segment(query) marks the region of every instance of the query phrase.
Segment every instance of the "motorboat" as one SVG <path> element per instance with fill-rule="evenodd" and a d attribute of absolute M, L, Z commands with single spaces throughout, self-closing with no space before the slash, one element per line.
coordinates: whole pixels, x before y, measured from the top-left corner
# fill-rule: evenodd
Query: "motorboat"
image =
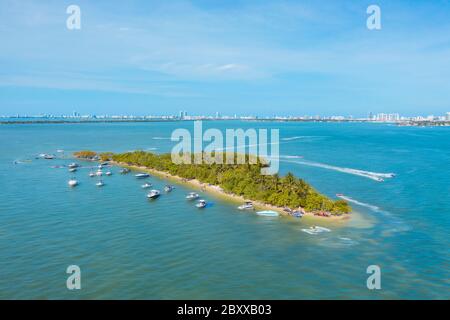
<path fill-rule="evenodd" d="M 331 230 L 327 228 L 318 226 L 313 226 L 307 229 L 302 229 L 302 231 L 309 234 L 314 235 L 325 232 L 331 232 Z"/>
<path fill-rule="evenodd" d="M 55 156 L 54 155 L 46 154 L 42 157 L 47 160 L 51 160 L 55 159 Z"/>
<path fill-rule="evenodd" d="M 194 200 L 199 198 L 199 195 L 198 194 L 194 192 L 190 192 L 186 197 L 187 200 Z"/>
<path fill-rule="evenodd" d="M 73 172 L 72 173 L 77 171 L 77 168 L 73 167 L 75 168 L 69 168 L 69 172 Z"/>
<path fill-rule="evenodd" d="M 103 166 L 109 166 L 109 163 L 108 162 L 104 162 L 99 165 Z"/>
<path fill-rule="evenodd" d="M 111 171 L 107 171 L 105 174 L 105 175 L 110 176 L 112 175 L 112 172 Z"/>
<path fill-rule="evenodd" d="M 95 177 L 95 173 L 94 172 L 90 172 L 89 175 L 89 177 L 92 177 L 90 178 Z"/>
<path fill-rule="evenodd" d="M 97 182 L 96 185 L 98 187 L 103 187 L 105 185 L 103 181 L 101 180 Z"/>
<path fill-rule="evenodd" d="M 96 176 L 102 176 L 103 174 L 102 170 L 100 168 L 98 171 L 97 169 Z"/>
<path fill-rule="evenodd" d="M 153 186 L 152 185 L 151 183 L 146 183 L 141 186 L 143 189 L 147 189 Z"/>
<path fill-rule="evenodd" d="M 151 190 L 150 193 L 148 193 L 147 197 L 150 199 L 155 199 L 159 197 L 160 195 L 160 191 L 158 190 Z"/>
<path fill-rule="evenodd" d="M 299 211 L 293 211 L 292 214 L 293 217 L 298 218 L 302 218 L 304 214 L 303 212 Z"/>
<path fill-rule="evenodd" d="M 173 191 L 174 187 L 170 185 L 166 185 L 164 188 L 165 193 L 166 192 L 170 192 Z"/>
<path fill-rule="evenodd" d="M 197 208 L 204 208 L 208 205 L 207 204 L 205 200 L 199 200 L 197 204 L 196 205 Z"/>
<path fill-rule="evenodd" d="M 146 173 L 138 173 L 140 174 L 136 174 L 135 176 L 137 179 L 141 179 L 150 177 L 150 174 Z"/>
<path fill-rule="evenodd" d="M 71 187 L 74 187 L 78 185 L 78 181 L 74 178 L 73 178 L 68 181 L 68 185 Z"/>
<path fill-rule="evenodd" d="M 253 203 L 249 201 L 246 201 L 245 204 L 239 206 L 238 209 L 241 210 L 253 210 L 254 208 Z"/>
<path fill-rule="evenodd" d="M 97 167 L 99 168 L 97 169 L 103 169 L 103 165 L 101 164 L 100 163 Z"/>
<path fill-rule="evenodd" d="M 261 216 L 272 217 L 278 217 L 279 215 L 279 213 L 275 211 L 270 210 L 266 210 L 264 211 L 259 211 L 258 210 L 257 215 Z"/>
<path fill-rule="evenodd" d="M 77 168 L 80 166 L 76 163 L 72 163 L 68 165 L 68 168 L 72 169 L 73 168 Z"/>
<path fill-rule="evenodd" d="M 120 174 L 127 174 L 131 171 L 127 168 L 123 168 L 120 170 Z"/>
<path fill-rule="evenodd" d="M 337 195 L 335 196 L 340 198 L 344 196 L 344 194 L 340 193 L 336 194 Z"/>

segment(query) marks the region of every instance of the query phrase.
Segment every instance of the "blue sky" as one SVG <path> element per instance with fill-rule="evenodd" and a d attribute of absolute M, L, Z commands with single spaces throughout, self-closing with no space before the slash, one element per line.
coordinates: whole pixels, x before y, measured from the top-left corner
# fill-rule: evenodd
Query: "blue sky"
<path fill-rule="evenodd" d="M 26 1 L 0 0 L 0 114 L 70 113 L 75 110 L 81 113 L 112 114 L 177 114 L 179 110 L 186 110 L 190 114 L 214 114 L 217 110 L 223 114 L 256 115 L 345 115 L 364 116 L 371 112 L 399 112 L 405 115 L 426 114 L 438 115 L 450 111 L 450 0 L 435 0 L 357 1 L 353 0 L 305 1 L 226 0 L 178 1 Z M 382 30 L 370 32 L 366 27 L 366 8 L 371 4 L 380 5 L 382 15 Z M 81 7 L 81 30 L 69 31 L 66 27 L 66 7 L 75 3 Z"/>

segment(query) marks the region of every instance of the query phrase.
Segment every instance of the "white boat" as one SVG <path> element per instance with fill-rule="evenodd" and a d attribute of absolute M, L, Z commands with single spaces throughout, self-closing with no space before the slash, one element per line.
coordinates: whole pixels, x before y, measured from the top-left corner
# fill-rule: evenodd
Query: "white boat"
<path fill-rule="evenodd" d="M 146 196 L 150 199 L 155 199 L 159 197 L 160 195 L 160 191 L 158 190 L 151 190 L 149 194 Z"/>
<path fill-rule="evenodd" d="M 74 187 L 78 185 L 78 181 L 75 179 L 73 178 L 68 181 L 68 185 L 71 187 Z"/>
<path fill-rule="evenodd" d="M 146 183 L 141 186 L 143 189 L 147 189 L 153 186 L 152 185 L 151 183 Z"/>
<path fill-rule="evenodd" d="M 79 165 L 75 163 L 72 163 L 68 165 L 68 168 L 75 168 L 79 167 Z"/>
<path fill-rule="evenodd" d="M 193 192 L 192 192 L 190 193 L 186 196 L 187 201 L 188 200 L 194 200 L 199 198 L 199 195 L 197 193 Z"/>
<path fill-rule="evenodd" d="M 103 187 L 105 185 L 103 181 L 101 180 L 95 184 L 97 185 L 95 186 L 99 187 Z"/>
<path fill-rule="evenodd" d="M 105 174 L 105 175 L 110 176 L 112 175 L 112 172 L 111 171 L 107 171 Z"/>
<path fill-rule="evenodd" d="M 98 164 L 98 169 L 102 169 L 103 167 L 104 166 L 100 164 L 99 166 Z"/>
<path fill-rule="evenodd" d="M 95 173 L 94 172 L 90 172 L 89 175 L 89 177 L 95 177 Z"/>
<path fill-rule="evenodd" d="M 258 210 L 257 215 L 262 216 L 271 217 L 275 217 L 279 216 L 279 213 L 275 211 L 267 210 L 263 211 L 259 211 Z"/>
<path fill-rule="evenodd" d="M 69 168 L 69 172 L 76 172 L 77 170 L 77 168 Z"/>
<path fill-rule="evenodd" d="M 138 173 L 140 174 L 136 174 L 135 176 L 137 179 L 141 179 L 150 177 L 150 174 L 146 173 Z"/>
<path fill-rule="evenodd" d="M 302 229 L 303 232 L 313 235 L 325 232 L 331 232 L 331 230 L 330 229 L 318 226 L 313 226 L 307 229 Z"/>
<path fill-rule="evenodd" d="M 127 174 L 131 171 L 127 168 L 123 168 L 120 170 L 120 174 Z"/>
<path fill-rule="evenodd" d="M 54 155 L 46 154 L 42 157 L 47 160 L 51 160 L 55 159 L 55 156 Z"/>
<path fill-rule="evenodd" d="M 100 170 L 97 170 L 96 175 L 97 176 L 102 176 L 103 174 L 102 170 L 98 169 Z"/>
<path fill-rule="evenodd" d="M 165 193 L 166 192 L 170 192 L 173 191 L 174 187 L 170 185 L 166 185 L 164 188 Z"/>
<path fill-rule="evenodd" d="M 239 206 L 238 209 L 241 210 L 253 210 L 254 208 L 252 202 L 248 201 L 246 201 L 245 204 Z"/>
<path fill-rule="evenodd" d="M 205 208 L 207 204 L 205 200 L 199 200 L 197 204 L 196 205 L 197 208 Z"/>

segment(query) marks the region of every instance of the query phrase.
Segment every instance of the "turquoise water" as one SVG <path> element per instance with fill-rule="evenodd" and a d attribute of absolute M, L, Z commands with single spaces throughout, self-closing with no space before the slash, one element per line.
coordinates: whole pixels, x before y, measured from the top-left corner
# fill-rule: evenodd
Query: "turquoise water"
<path fill-rule="evenodd" d="M 139 181 L 131 175 L 119 175 L 116 167 L 112 177 L 103 177 L 105 188 L 95 188 L 95 179 L 87 177 L 90 169 L 84 168 L 74 174 L 81 184 L 71 190 L 66 184 L 71 175 L 66 169 L 55 169 L 50 166 L 69 164 L 71 159 L 35 160 L 34 155 L 41 153 L 56 153 L 57 148 L 65 150 L 64 156 L 81 149 L 121 152 L 138 149 L 160 152 L 169 152 L 174 143 L 167 139 L 176 127 L 192 128 L 192 122 L 155 123 L 0 125 L 0 298 L 20 299 L 25 298 L 54 299 L 58 298 L 119 299 L 286 299 L 335 298 L 372 299 L 403 298 L 450 299 L 450 248 L 450 128 L 424 128 L 369 124 L 235 122 L 206 122 L 204 127 L 280 128 L 281 173 L 292 172 L 304 178 L 320 191 L 332 197 L 340 192 L 350 199 L 356 212 L 348 225 L 320 223 L 333 231 L 314 236 L 301 231 L 314 222 L 289 218 L 266 218 L 237 210 L 236 205 L 206 194 L 201 195 L 213 205 L 202 212 L 183 198 L 191 190 L 182 186 L 155 201 L 148 201 Z M 66 289 L 66 267 L 73 264 L 81 266 L 82 289 L 74 292 Z M 371 291 L 366 288 L 366 267 L 379 264 L 382 271 L 382 289 Z M 379 182 L 372 179 L 375 173 L 396 173 L 395 177 Z M 162 188 L 166 182 L 155 178 L 150 178 L 155 187 Z M 13 160 L 33 160 L 16 165 Z"/>

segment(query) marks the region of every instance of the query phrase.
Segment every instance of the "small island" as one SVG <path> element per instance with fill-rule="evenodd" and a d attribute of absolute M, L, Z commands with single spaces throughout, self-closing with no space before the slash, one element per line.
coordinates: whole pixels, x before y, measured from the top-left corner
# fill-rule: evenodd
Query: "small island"
<path fill-rule="evenodd" d="M 80 151 L 73 154 L 75 157 L 88 160 L 111 161 L 116 164 L 142 170 L 147 170 L 153 173 L 166 178 L 174 178 L 181 182 L 196 184 L 200 188 L 231 197 L 237 200 L 247 200 L 255 202 L 256 206 L 270 208 L 286 214 L 295 210 L 301 210 L 304 214 L 325 217 L 342 217 L 351 212 L 351 208 L 345 200 L 333 200 L 321 194 L 303 180 L 290 173 L 282 177 L 278 175 L 261 175 L 261 168 L 268 165 L 258 159 L 256 164 L 249 164 L 248 157 L 245 164 L 173 164 L 170 154 L 158 154 L 141 151 L 114 154 L 109 152 L 98 154 L 92 151 Z M 227 153 L 221 153 L 225 160 Z"/>

